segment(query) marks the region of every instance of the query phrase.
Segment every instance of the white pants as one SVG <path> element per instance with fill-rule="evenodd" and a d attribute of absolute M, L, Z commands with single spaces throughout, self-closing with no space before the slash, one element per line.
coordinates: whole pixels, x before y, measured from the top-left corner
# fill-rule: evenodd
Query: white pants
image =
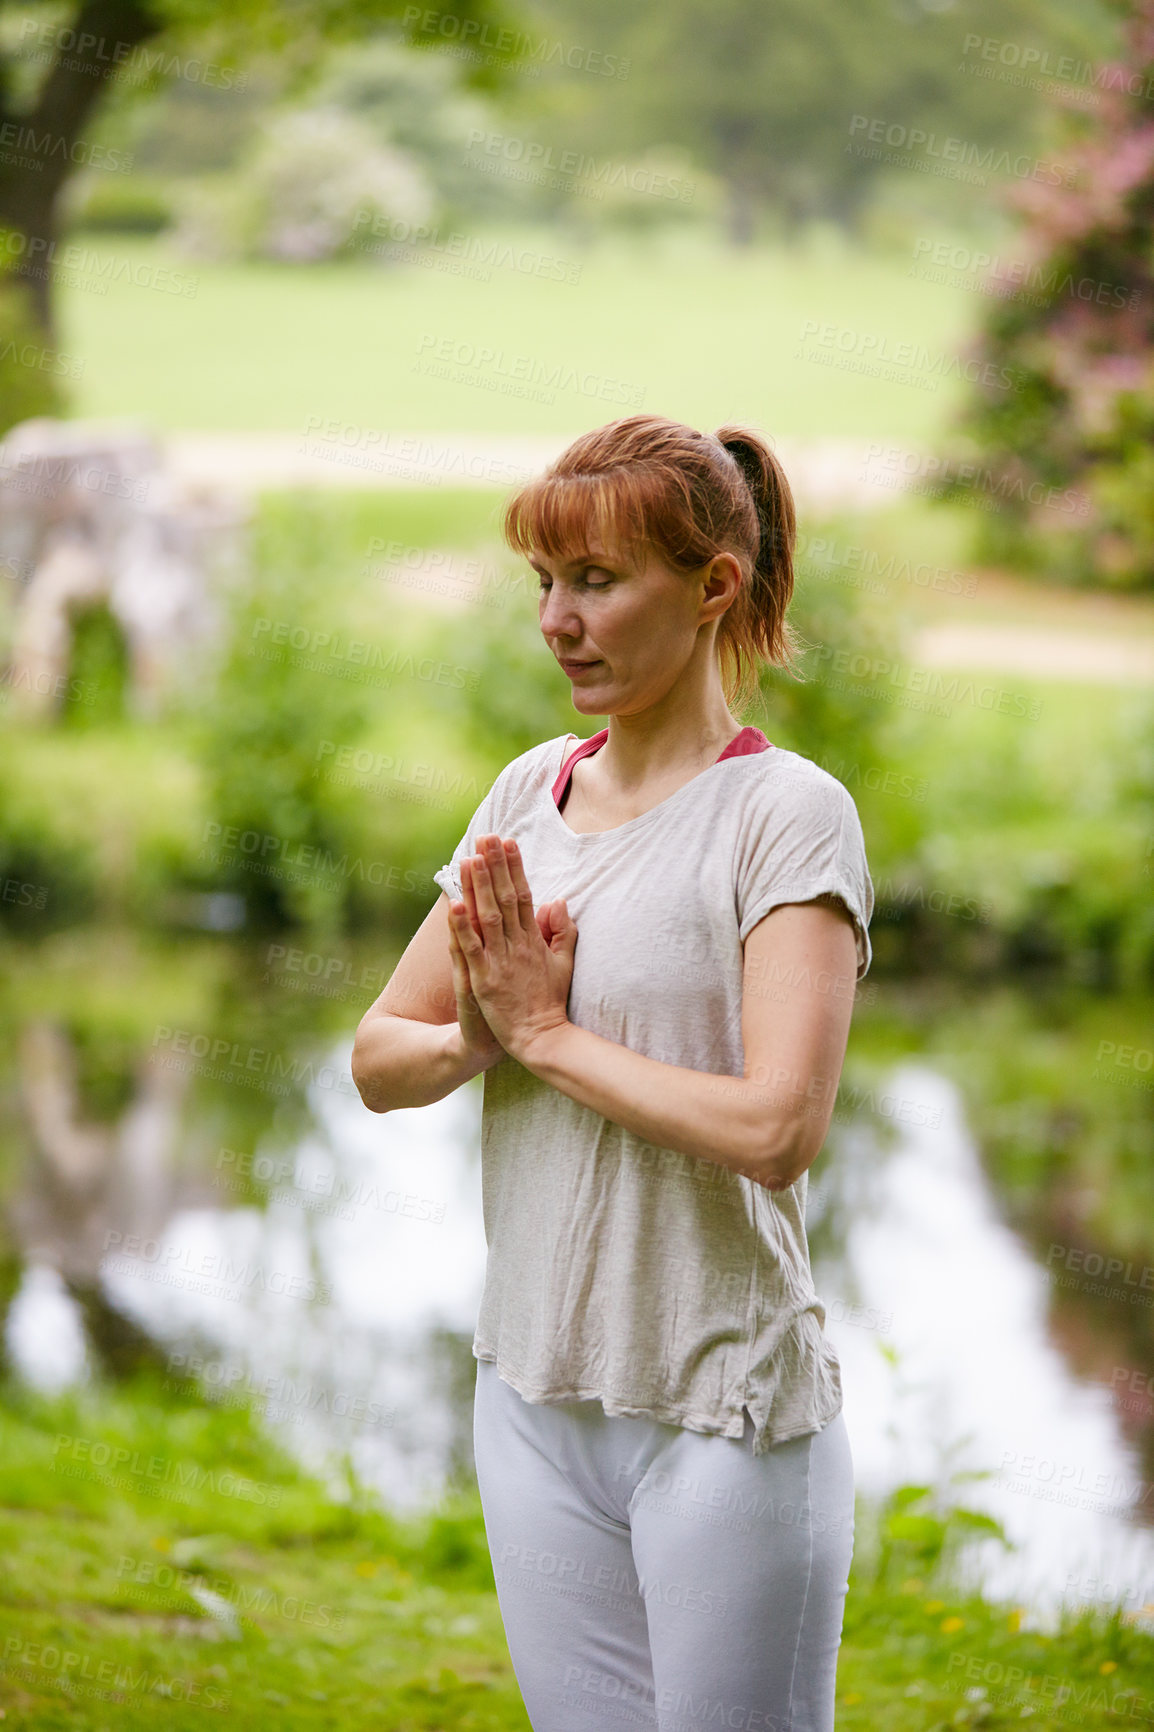
<path fill-rule="evenodd" d="M 842 1414 L 821 1429 L 754 1457 L 748 1412 L 743 1440 L 703 1434 L 647 1418 L 607 1416 L 598 1400 L 533 1405 L 501 1379 L 493 1362 L 478 1360 L 474 1418 L 476 1469 L 498 1597 L 512 1662 L 534 1732 L 591 1732 L 615 1721 L 672 1732 L 711 1732 L 714 1726 L 760 1732 L 833 1732 L 837 1653 L 853 1543 L 853 1466 Z"/>

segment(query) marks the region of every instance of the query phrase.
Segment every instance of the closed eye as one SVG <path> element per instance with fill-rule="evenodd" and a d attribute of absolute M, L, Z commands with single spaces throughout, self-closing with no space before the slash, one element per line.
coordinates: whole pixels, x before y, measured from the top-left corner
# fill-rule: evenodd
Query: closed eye
<path fill-rule="evenodd" d="M 584 575 L 577 581 L 587 589 L 597 591 L 605 590 L 610 587 L 613 581 L 613 577 L 607 577 L 602 581 L 590 581 L 588 576 Z M 551 587 L 551 580 L 541 575 L 539 582 L 539 593 L 546 593 Z"/>

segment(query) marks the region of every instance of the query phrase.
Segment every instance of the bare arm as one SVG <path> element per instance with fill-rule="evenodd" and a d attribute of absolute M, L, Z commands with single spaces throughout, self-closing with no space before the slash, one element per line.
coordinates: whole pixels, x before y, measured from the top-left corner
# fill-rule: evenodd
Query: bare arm
<path fill-rule="evenodd" d="M 443 892 L 412 938 L 383 991 L 362 1018 L 354 1042 L 350 1073 L 365 1105 L 374 1112 L 421 1106 L 437 1101 L 506 1055 L 499 1046 L 492 1046 L 487 1056 L 481 1046 L 467 1046 L 459 1022 L 449 943 L 448 898 Z"/>
<path fill-rule="evenodd" d="M 532 900 L 518 853 L 495 837 L 481 837 L 471 866 L 480 932 L 476 931 L 464 904 L 451 904 L 449 918 L 468 965 L 472 989 L 490 1027 L 512 1057 L 560 1092 L 650 1142 L 725 1166 L 773 1190 L 787 1188 L 811 1165 L 827 1134 L 847 1042 L 856 980 L 856 950 L 850 916 L 843 906 L 817 901 L 779 906 L 758 923 L 745 942 L 742 1026 L 745 1063 L 742 1079 L 702 1072 L 657 1061 L 572 1024 L 545 984 L 541 937 L 532 919 Z"/>
<path fill-rule="evenodd" d="M 567 1021 L 535 1037 L 520 1056 L 520 1062 L 566 1095 L 654 1144 L 720 1164 L 776 1191 L 790 1185 L 812 1164 L 828 1132 L 848 1037 L 856 972 L 856 950 L 849 915 L 817 903 L 781 905 L 756 926 L 746 942 L 743 993 L 744 1077 L 739 1079 L 665 1064 L 595 1035 Z"/>

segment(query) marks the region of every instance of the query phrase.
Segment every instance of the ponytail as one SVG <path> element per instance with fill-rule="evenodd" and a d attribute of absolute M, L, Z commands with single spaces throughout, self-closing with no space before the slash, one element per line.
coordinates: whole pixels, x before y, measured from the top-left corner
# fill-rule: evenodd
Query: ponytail
<path fill-rule="evenodd" d="M 757 517 L 758 543 L 749 581 L 723 619 L 720 640 L 734 668 L 734 696 L 748 701 L 756 690 L 756 666 L 763 662 L 789 666 L 798 647 L 785 615 L 794 590 L 793 556 L 796 543 L 796 511 L 791 488 L 776 455 L 758 434 L 740 425 L 719 428 L 715 437 L 732 458 L 750 494 Z"/>

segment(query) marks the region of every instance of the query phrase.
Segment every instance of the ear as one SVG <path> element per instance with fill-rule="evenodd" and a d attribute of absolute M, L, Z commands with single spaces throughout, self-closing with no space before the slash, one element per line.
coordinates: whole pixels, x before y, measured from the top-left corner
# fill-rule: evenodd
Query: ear
<path fill-rule="evenodd" d="M 701 618 L 706 621 L 722 617 L 735 600 L 742 584 L 741 568 L 735 556 L 730 553 L 722 553 L 713 557 L 703 569 Z"/>

